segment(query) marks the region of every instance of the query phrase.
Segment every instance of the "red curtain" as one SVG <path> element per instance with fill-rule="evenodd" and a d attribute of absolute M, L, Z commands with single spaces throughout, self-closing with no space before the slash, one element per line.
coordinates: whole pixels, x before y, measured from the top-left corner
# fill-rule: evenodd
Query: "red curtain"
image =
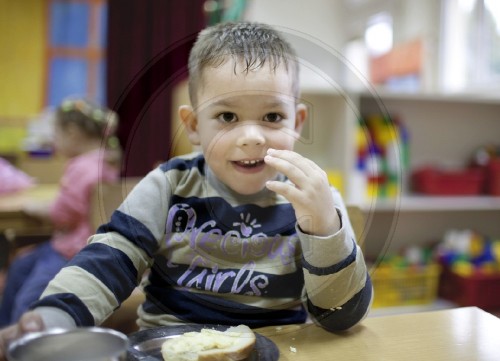
<path fill-rule="evenodd" d="M 169 158 L 171 143 L 171 97 L 173 86 L 187 76 L 187 60 L 189 52 L 198 32 L 205 26 L 203 7 L 204 0 L 177 1 L 173 0 L 109 0 L 108 5 L 107 84 L 107 104 L 117 112 L 120 118 L 120 123 L 117 134 L 124 151 L 122 170 L 122 176 L 143 176 L 153 168 L 156 164 Z"/>

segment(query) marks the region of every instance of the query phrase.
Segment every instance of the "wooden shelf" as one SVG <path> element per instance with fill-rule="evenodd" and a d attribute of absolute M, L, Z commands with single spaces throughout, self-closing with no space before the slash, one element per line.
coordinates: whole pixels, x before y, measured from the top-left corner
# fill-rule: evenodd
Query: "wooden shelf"
<path fill-rule="evenodd" d="M 382 100 L 404 100 L 420 102 L 424 101 L 435 102 L 454 103 L 452 102 L 479 104 L 500 104 L 500 97 L 498 96 L 498 92 L 484 93 L 472 92 L 468 93 L 464 92 L 455 93 L 433 92 L 423 92 L 419 93 L 405 92 L 399 92 L 397 93 L 386 90 L 382 88 L 374 88 L 373 92 L 362 92 L 359 96 L 367 98 L 378 98 Z"/>
<path fill-rule="evenodd" d="M 478 93 L 394 93 L 378 88 L 365 92 L 342 92 L 327 84 L 310 88 L 303 92 L 303 100 L 308 104 L 310 112 L 309 126 L 295 149 L 325 169 L 339 171 L 343 177 L 342 189 L 347 205 L 357 205 L 364 211 L 365 219 L 364 235 L 366 239 L 363 253 L 370 258 L 376 258 L 383 252 L 397 252 L 404 247 L 438 241 L 449 229 L 470 229 L 487 236 L 496 238 L 500 237 L 500 197 L 480 196 L 427 196 L 409 193 L 395 200 L 379 198 L 375 203 L 368 200 L 359 202 L 356 191 L 366 194 L 365 190 L 357 190 L 353 172 L 357 154 L 356 131 L 359 117 L 386 113 L 400 119 L 410 135 L 409 148 L 409 169 L 417 169 L 422 166 L 434 165 L 448 169 L 463 169 L 480 146 L 499 143 L 498 136 L 500 129 L 500 98 L 497 93 L 486 96 Z"/>
<path fill-rule="evenodd" d="M 361 207 L 365 212 L 374 211 L 391 211 L 395 210 L 402 211 L 437 212 L 445 211 L 449 212 L 458 211 L 500 211 L 500 197 L 482 196 L 422 196 L 413 195 L 409 196 L 404 196 L 399 199 L 394 200 L 390 199 L 380 199 L 375 202 L 366 203 Z"/>
<path fill-rule="evenodd" d="M 403 305 L 399 306 L 385 307 L 373 308 L 368 315 L 368 317 L 377 317 L 393 315 L 411 313 L 424 312 L 440 310 L 451 309 L 459 306 L 449 301 L 437 298 L 434 302 L 429 304 L 415 305 Z"/>

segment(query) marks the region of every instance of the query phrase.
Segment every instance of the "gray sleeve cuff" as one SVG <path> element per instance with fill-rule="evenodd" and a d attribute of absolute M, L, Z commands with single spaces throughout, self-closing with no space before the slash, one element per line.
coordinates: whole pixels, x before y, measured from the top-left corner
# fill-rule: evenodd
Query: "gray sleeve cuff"
<path fill-rule="evenodd" d="M 76 324 L 72 317 L 68 314 L 60 309 L 53 307 L 38 307 L 33 310 L 40 315 L 44 323 L 46 329 L 58 328 L 71 329 L 76 328 Z"/>
<path fill-rule="evenodd" d="M 348 222 L 344 219 L 345 215 L 341 210 L 337 208 L 337 212 L 341 221 L 342 227 L 338 232 L 330 236 L 322 237 L 305 234 L 297 227 L 297 232 L 301 241 L 302 248 L 304 259 L 311 264 L 318 267 L 328 267 L 341 261 L 351 254 L 353 246 L 353 237 L 346 228 Z"/>

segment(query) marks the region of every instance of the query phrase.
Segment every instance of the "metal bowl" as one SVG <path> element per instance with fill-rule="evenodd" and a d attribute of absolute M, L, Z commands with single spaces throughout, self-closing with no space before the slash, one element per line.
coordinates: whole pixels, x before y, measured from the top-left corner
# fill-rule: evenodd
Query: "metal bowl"
<path fill-rule="evenodd" d="M 95 327 L 90 327 L 86 328 L 78 328 L 71 330 L 57 329 L 36 333 L 28 334 L 10 344 L 6 354 L 9 361 L 121 361 L 126 359 L 126 355 L 129 342 L 127 336 L 119 332 L 110 329 Z"/>

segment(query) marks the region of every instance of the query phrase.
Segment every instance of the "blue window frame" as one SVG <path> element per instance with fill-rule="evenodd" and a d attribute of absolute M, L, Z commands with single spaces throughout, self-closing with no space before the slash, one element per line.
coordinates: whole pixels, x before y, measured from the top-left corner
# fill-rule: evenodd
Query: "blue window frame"
<path fill-rule="evenodd" d="M 51 83 L 58 85 L 50 87 L 49 92 L 49 103 L 52 105 L 57 105 L 63 99 L 69 95 L 78 95 L 85 96 L 87 95 L 89 71 L 87 61 L 79 59 L 53 58 L 50 65 Z"/>
<path fill-rule="evenodd" d="M 51 5 L 51 31 L 50 42 L 53 47 L 77 47 L 84 48 L 88 46 L 89 42 L 90 5 L 87 3 L 80 3 L 60 1 L 54 1 Z"/>
<path fill-rule="evenodd" d="M 57 106 L 65 97 L 75 95 L 88 97 L 101 104 L 105 105 L 106 83 L 105 51 L 107 31 L 107 5 L 106 0 L 47 0 L 48 16 L 47 64 L 46 105 Z"/>

